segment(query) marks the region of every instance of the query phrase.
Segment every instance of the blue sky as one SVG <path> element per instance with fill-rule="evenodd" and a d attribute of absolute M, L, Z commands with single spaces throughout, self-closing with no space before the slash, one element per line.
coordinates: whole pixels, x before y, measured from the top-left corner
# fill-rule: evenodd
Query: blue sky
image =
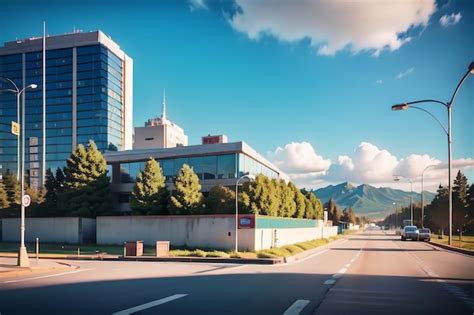
<path fill-rule="evenodd" d="M 251 6 L 244 0 L 230 1 L 162 1 L 155 5 L 152 1 L 105 1 L 100 6 L 91 1 L 64 2 L 54 1 L 1 1 L 0 20 L 0 42 L 41 35 L 42 21 L 46 20 L 48 33 L 54 35 L 72 31 L 74 27 L 84 31 L 101 30 L 111 36 L 134 61 L 134 124 L 139 127 L 152 115 L 160 115 L 162 91 L 166 87 L 169 118 L 184 128 L 192 144 L 199 143 L 201 135 L 225 133 L 231 141 L 244 140 L 287 172 L 302 186 L 315 187 L 341 181 L 366 182 L 381 186 L 390 185 L 387 174 L 395 169 L 415 178 L 428 163 L 440 163 L 446 160 L 446 140 L 441 128 L 425 114 L 417 111 L 391 112 L 390 105 L 399 101 L 432 98 L 447 101 L 474 56 L 472 38 L 474 6 L 472 1 L 446 1 L 440 2 L 422 1 L 422 11 L 415 3 L 391 9 L 388 15 L 369 7 L 349 8 L 328 5 L 335 16 L 318 16 L 325 1 L 319 3 L 304 1 L 300 8 L 290 2 L 276 2 L 257 1 Z M 453 155 L 455 159 L 474 158 L 474 75 L 462 87 L 453 109 Z M 445 122 L 446 113 L 435 105 L 426 105 Z M 377 37 L 372 41 L 370 35 L 382 28 L 387 29 L 387 38 Z M 442 171 L 432 176 L 431 189 L 442 180 Z M 380 169 L 387 169 L 384 176 L 371 176 Z M 472 182 L 474 174 L 471 169 L 466 171 Z M 379 161 L 366 160 L 365 153 Z M 413 12 L 425 12 L 425 16 L 418 16 Z M 403 27 L 404 32 L 390 34 Z M 360 14 L 365 16 L 359 19 L 352 17 Z M 439 19 L 449 22 L 443 26 Z M 368 162 L 373 167 L 365 169 Z"/>

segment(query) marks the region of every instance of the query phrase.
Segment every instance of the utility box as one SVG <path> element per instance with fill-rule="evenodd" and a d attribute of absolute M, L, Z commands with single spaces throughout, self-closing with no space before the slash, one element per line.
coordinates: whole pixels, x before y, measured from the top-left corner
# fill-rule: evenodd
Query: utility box
<path fill-rule="evenodd" d="M 169 255 L 170 242 L 168 241 L 156 241 L 156 257 L 168 257 Z"/>
<path fill-rule="evenodd" d="M 143 241 L 129 241 L 125 242 L 125 256 L 142 256 L 143 254 Z"/>

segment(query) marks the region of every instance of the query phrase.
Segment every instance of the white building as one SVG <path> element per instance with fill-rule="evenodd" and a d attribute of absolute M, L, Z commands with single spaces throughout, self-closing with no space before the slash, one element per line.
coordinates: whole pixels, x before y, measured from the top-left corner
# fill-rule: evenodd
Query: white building
<path fill-rule="evenodd" d="M 150 119 L 146 122 L 144 127 L 134 127 L 134 138 L 133 149 L 169 148 L 188 145 L 188 136 L 185 134 L 183 129 L 166 118 L 166 98 L 164 92 L 162 108 L 162 116 Z"/>

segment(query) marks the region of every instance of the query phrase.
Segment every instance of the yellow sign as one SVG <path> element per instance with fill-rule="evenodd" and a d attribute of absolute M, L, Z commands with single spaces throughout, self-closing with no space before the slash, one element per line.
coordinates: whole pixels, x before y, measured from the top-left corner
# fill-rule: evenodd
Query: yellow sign
<path fill-rule="evenodd" d="M 19 124 L 16 122 L 12 121 L 11 127 L 11 131 L 13 135 L 19 136 L 20 132 L 20 124 Z"/>

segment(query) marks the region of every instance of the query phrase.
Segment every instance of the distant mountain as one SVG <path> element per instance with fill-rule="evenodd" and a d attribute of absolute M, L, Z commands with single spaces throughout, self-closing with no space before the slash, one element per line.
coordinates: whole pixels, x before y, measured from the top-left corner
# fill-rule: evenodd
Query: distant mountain
<path fill-rule="evenodd" d="M 409 206 L 410 202 L 410 192 L 394 189 L 384 187 L 378 188 L 365 184 L 355 186 L 347 182 L 337 185 L 332 185 L 312 191 L 324 203 L 328 202 L 331 197 L 336 203 L 339 208 L 343 209 L 350 206 L 355 211 L 357 215 L 364 215 L 370 218 L 382 218 L 394 210 L 395 207 L 405 206 Z M 436 194 L 424 191 L 425 202 L 429 204 L 434 198 Z M 413 192 L 413 202 L 416 204 L 421 202 L 421 194 Z M 397 203 L 394 206 L 393 202 Z"/>

